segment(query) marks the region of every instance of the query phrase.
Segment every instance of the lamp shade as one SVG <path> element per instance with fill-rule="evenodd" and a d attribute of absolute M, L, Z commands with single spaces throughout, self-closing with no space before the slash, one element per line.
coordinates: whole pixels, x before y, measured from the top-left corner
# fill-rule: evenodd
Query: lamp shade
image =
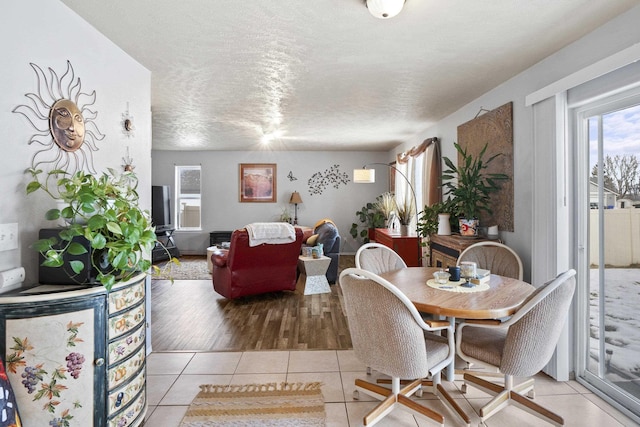
<path fill-rule="evenodd" d="M 375 169 L 353 169 L 353 179 L 354 183 L 375 183 Z"/>
<path fill-rule="evenodd" d="M 366 5 L 370 13 L 375 17 L 381 19 L 388 19 L 393 17 L 400 13 L 404 6 L 405 0 L 366 0 Z"/>
<path fill-rule="evenodd" d="M 299 204 L 303 203 L 303 202 L 300 195 L 297 191 L 294 191 L 291 195 L 289 203 L 292 204 Z"/>

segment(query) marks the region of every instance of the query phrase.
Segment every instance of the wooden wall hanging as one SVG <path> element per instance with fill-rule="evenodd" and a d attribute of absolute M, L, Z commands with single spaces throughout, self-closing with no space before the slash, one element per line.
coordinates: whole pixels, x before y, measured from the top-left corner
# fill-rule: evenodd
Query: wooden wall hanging
<path fill-rule="evenodd" d="M 502 153 L 489 164 L 487 171 L 491 173 L 503 173 L 509 176 L 509 180 L 502 183 L 501 190 L 491 195 L 493 215 L 482 212 L 480 219 L 481 227 L 496 225 L 503 231 L 514 232 L 514 201 L 513 166 L 514 162 L 513 151 L 513 122 L 512 101 L 490 111 L 481 109 L 479 114 L 485 111 L 487 112 L 457 127 L 458 142 L 462 148 L 466 148 L 469 154 L 477 156 L 487 142 L 488 147 L 484 157 L 486 159 L 497 153 Z M 458 156 L 458 162 L 462 161 Z"/>

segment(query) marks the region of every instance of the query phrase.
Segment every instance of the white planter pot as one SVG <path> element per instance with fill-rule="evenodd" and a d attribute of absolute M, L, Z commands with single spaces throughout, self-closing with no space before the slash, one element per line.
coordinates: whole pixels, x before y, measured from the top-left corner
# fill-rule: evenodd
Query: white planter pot
<path fill-rule="evenodd" d="M 444 213 L 442 214 L 438 214 L 438 230 L 437 234 L 440 235 L 451 235 L 451 229 L 449 220 L 450 218 L 450 214 Z"/>

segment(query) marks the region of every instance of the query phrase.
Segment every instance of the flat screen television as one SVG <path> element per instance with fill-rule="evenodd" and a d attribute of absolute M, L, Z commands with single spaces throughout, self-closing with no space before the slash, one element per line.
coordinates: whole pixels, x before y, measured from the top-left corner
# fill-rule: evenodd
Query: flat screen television
<path fill-rule="evenodd" d="M 153 225 L 158 229 L 166 228 L 170 228 L 172 224 L 171 215 L 170 187 L 165 185 L 161 186 L 152 186 L 152 207 L 151 212 Z"/>

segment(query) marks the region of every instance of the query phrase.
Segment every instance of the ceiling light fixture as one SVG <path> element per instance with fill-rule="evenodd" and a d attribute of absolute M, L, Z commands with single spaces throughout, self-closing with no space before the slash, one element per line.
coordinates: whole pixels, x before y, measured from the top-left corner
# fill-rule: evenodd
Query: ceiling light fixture
<path fill-rule="evenodd" d="M 371 14 L 375 17 L 381 19 L 388 19 L 394 17 L 402 11 L 405 1 L 406 0 L 366 0 L 366 6 Z"/>
<path fill-rule="evenodd" d="M 261 142 L 264 144 L 268 144 L 273 140 L 281 138 L 283 135 L 283 131 L 279 130 L 274 130 L 274 131 L 263 134 L 261 138 Z"/>

